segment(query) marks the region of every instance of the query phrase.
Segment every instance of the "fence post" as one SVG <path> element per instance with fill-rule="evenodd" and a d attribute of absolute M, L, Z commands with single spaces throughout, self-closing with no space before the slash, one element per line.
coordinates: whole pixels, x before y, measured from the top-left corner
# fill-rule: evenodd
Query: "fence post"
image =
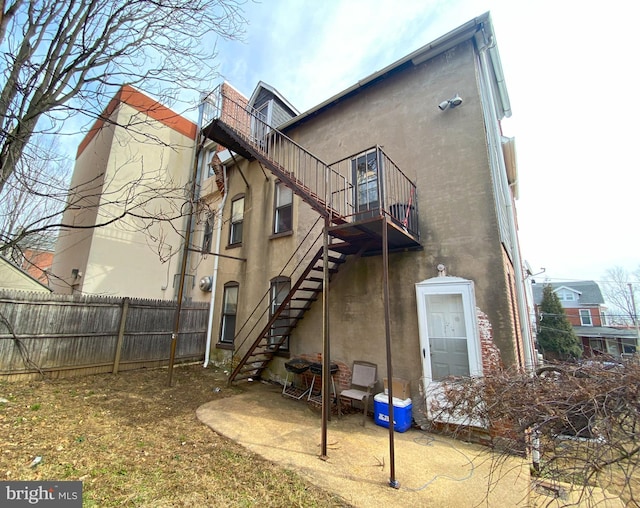
<path fill-rule="evenodd" d="M 113 369 L 112 373 L 117 375 L 119 366 L 122 346 L 124 339 L 125 325 L 128 312 L 130 298 L 124 297 L 122 303 L 122 309 L 119 329 L 118 334 L 117 343 L 115 353 Z"/>

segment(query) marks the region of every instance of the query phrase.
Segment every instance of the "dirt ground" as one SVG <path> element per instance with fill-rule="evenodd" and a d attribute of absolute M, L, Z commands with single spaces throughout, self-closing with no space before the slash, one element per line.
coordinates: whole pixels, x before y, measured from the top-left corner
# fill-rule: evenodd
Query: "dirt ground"
<path fill-rule="evenodd" d="M 81 480 L 83 484 L 83 506 L 155 506 L 350 506 L 343 499 L 312 485 L 293 472 L 261 459 L 233 442 L 216 434 L 197 420 L 195 410 L 205 402 L 238 394 L 242 389 L 226 387 L 224 372 L 214 368 L 205 369 L 200 365 L 175 367 L 173 387 L 168 387 L 168 369 L 143 370 L 66 379 L 25 382 L 0 382 L 0 475 L 5 480 Z"/>

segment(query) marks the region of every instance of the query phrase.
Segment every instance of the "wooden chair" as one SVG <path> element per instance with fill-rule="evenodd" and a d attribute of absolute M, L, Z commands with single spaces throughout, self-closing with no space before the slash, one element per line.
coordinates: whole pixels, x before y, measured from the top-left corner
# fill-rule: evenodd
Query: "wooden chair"
<path fill-rule="evenodd" d="M 346 399 L 350 401 L 353 406 L 354 399 L 362 402 L 364 406 L 363 411 L 363 426 L 365 426 L 366 418 L 368 411 L 368 405 L 372 390 L 377 381 L 377 365 L 373 363 L 362 361 L 353 361 L 351 387 L 340 392 L 338 400 L 338 409 L 339 417 L 341 414 L 341 400 Z"/>

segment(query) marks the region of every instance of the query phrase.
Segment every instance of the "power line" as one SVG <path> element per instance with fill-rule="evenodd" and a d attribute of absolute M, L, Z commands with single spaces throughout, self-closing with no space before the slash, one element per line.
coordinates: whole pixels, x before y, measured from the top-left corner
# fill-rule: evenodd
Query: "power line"
<path fill-rule="evenodd" d="M 592 282 L 606 284 L 632 284 L 640 286 L 640 280 L 623 281 L 607 280 L 587 279 L 583 278 L 579 279 L 568 278 L 548 277 L 544 277 L 544 282 L 535 282 L 536 285 L 540 284 L 544 285 L 546 281 L 565 282 Z"/>

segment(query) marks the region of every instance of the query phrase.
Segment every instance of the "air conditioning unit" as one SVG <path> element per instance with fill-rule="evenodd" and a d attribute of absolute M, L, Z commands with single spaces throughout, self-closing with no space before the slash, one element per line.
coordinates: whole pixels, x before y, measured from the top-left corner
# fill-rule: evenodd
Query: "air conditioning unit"
<path fill-rule="evenodd" d="M 212 277 L 210 276 L 205 276 L 200 279 L 199 286 L 200 290 L 204 292 L 210 292 L 212 289 Z"/>

